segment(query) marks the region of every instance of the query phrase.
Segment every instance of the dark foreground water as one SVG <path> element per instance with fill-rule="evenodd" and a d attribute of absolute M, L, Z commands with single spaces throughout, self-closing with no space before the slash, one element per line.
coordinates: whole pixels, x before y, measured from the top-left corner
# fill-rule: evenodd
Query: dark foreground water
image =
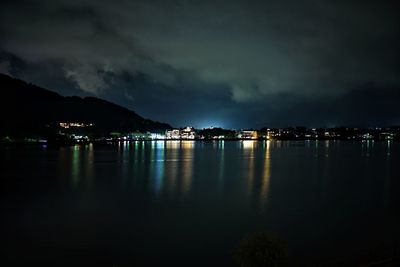
<path fill-rule="evenodd" d="M 39 263 L 57 266 L 93 265 L 102 266 L 228 266 L 232 264 L 232 250 L 245 235 L 260 231 L 271 232 L 286 241 L 293 261 L 297 264 L 338 260 L 381 245 L 386 246 L 398 242 L 400 235 L 400 144 L 391 142 L 227 142 L 156 141 L 151 142 L 122 143 L 108 146 L 91 145 L 56 148 L 36 147 L 0 147 L 0 178 L 1 261 L 7 266 Z"/>

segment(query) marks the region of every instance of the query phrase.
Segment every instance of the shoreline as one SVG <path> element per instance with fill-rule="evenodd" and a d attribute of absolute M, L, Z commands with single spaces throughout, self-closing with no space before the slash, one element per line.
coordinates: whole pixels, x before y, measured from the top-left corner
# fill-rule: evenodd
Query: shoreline
<path fill-rule="evenodd" d="M 393 142 L 398 143 L 400 140 L 394 139 L 238 139 L 226 138 L 224 139 L 148 139 L 126 140 L 100 140 L 78 141 L 63 142 L 43 140 L 35 142 L 29 141 L 18 140 L 6 141 L 0 141 L 0 146 L 12 145 L 29 146 L 41 146 L 45 147 L 50 146 L 62 146 L 85 145 L 111 145 L 120 143 L 151 142 L 215 142 L 225 141 L 230 142 L 241 142 L 245 141 L 260 142 L 270 141 L 271 142 L 333 142 L 342 142 L 346 143 L 355 142 L 375 142 L 379 143 L 388 142 Z"/>

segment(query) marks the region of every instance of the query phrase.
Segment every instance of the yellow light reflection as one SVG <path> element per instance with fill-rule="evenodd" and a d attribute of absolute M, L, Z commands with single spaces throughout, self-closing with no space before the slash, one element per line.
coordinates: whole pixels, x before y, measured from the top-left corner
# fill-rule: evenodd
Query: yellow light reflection
<path fill-rule="evenodd" d="M 195 141 L 189 141 L 185 140 L 181 142 L 181 145 L 182 149 L 187 150 L 187 149 L 192 150 L 193 150 L 193 149 L 195 145 Z"/>
<path fill-rule="evenodd" d="M 243 150 L 245 159 L 247 158 L 248 160 L 247 171 L 247 177 L 248 185 L 247 183 L 248 193 L 251 194 L 252 192 L 254 181 L 254 167 L 255 169 L 254 162 L 254 148 L 257 141 L 247 140 L 244 141 L 242 141 Z"/>
<path fill-rule="evenodd" d="M 165 167 L 165 184 L 167 192 L 172 195 L 175 193 L 178 174 L 178 167 L 179 167 L 178 163 L 180 156 L 181 149 L 176 149 L 176 145 L 177 143 L 180 147 L 180 142 L 178 141 L 166 141 L 165 144 L 165 154 L 164 158 L 166 166 Z M 171 144 L 175 148 L 171 149 Z"/>
<path fill-rule="evenodd" d="M 181 145 L 181 141 L 177 140 L 167 140 L 169 141 L 165 141 L 165 145 L 166 149 L 180 149 Z"/>
<path fill-rule="evenodd" d="M 270 151 L 271 141 L 267 140 L 269 141 L 266 141 L 266 150 L 264 160 L 263 178 L 262 180 L 260 194 L 260 202 L 261 210 L 265 209 L 264 208 L 265 203 L 267 202 L 270 184 L 271 172 L 271 160 Z"/>
<path fill-rule="evenodd" d="M 243 149 L 253 149 L 256 143 L 256 141 L 248 140 L 243 140 L 242 143 Z"/>
<path fill-rule="evenodd" d="M 182 141 L 182 185 L 181 183 L 182 193 L 184 193 L 185 194 L 189 192 L 191 187 L 193 172 L 193 165 L 194 157 L 193 159 L 194 152 L 194 148 L 195 142 L 193 141 Z"/>

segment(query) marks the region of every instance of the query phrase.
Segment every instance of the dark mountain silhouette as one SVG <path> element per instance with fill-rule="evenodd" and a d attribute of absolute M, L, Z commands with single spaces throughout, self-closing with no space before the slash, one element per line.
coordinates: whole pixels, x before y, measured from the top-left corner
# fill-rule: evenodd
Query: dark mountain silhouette
<path fill-rule="evenodd" d="M 167 124 L 145 119 L 134 112 L 120 106 L 98 98 L 92 97 L 64 97 L 56 93 L 8 76 L 0 73 L 0 135 L 16 135 L 39 134 L 48 129 L 55 126 L 60 122 L 75 122 L 94 123 L 93 131 L 99 134 L 107 134 L 112 131 L 128 132 L 131 131 L 146 131 L 161 132 L 172 127 Z"/>

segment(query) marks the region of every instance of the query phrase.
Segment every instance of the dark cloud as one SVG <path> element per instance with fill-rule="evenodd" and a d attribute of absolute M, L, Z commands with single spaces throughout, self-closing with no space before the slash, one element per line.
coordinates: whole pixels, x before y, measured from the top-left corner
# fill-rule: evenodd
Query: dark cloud
<path fill-rule="evenodd" d="M 176 125 L 195 124 L 199 126 L 222 124 L 227 127 L 260 127 L 264 124 L 338 124 L 353 123 L 366 124 L 398 123 L 399 111 L 384 112 L 386 103 L 398 98 L 397 90 L 400 86 L 400 9 L 397 1 L 319 1 L 315 0 L 295 1 L 119 1 L 85 0 L 77 2 L 58 0 L 43 0 L 19 1 L 4 1 L 0 14 L 0 70 L 59 91 L 64 94 L 94 94 L 124 105 L 148 117 L 166 121 Z"/>

